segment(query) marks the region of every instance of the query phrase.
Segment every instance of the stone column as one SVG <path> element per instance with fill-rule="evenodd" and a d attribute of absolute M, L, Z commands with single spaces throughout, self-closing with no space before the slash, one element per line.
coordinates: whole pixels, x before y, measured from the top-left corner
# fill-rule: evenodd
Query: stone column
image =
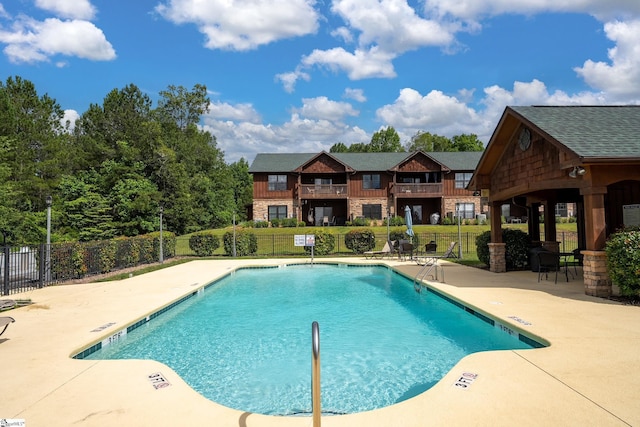
<path fill-rule="evenodd" d="M 583 271 L 585 290 L 585 294 L 588 295 L 600 297 L 609 297 L 612 292 L 612 288 L 611 281 L 608 275 L 606 267 L 606 253 L 603 251 L 582 250 L 583 259 Z"/>
<path fill-rule="evenodd" d="M 490 256 L 490 271 L 492 272 L 499 273 L 506 272 L 506 243 L 488 243 L 489 252 Z"/>

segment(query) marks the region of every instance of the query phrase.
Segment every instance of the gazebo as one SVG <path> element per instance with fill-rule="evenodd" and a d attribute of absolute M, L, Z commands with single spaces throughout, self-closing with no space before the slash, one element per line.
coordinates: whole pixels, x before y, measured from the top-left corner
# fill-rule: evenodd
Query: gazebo
<path fill-rule="evenodd" d="M 506 271 L 505 246 L 502 240 L 501 210 L 503 205 L 508 204 L 522 210 L 532 240 L 553 251 L 559 251 L 556 232 L 555 209 L 556 203 L 575 203 L 578 235 L 578 246 L 583 256 L 583 275 L 586 294 L 605 297 L 611 295 L 612 287 L 606 268 L 605 244 L 608 235 L 625 226 L 640 225 L 640 106 L 529 106 L 506 108 L 479 162 L 468 188 L 479 191 L 487 198 L 491 223 L 490 270 L 497 273 Z M 541 239 L 539 213 L 543 209 L 544 239 Z"/>

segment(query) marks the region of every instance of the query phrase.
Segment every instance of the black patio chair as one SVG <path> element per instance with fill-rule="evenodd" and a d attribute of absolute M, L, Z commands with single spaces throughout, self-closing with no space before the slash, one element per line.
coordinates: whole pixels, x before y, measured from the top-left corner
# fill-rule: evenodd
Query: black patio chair
<path fill-rule="evenodd" d="M 548 273 L 555 271 L 555 283 L 557 283 L 558 271 L 560 268 L 560 254 L 555 252 L 547 251 L 537 251 L 538 265 L 538 282 L 540 282 L 541 273 L 545 273 L 545 277 L 548 281 Z"/>

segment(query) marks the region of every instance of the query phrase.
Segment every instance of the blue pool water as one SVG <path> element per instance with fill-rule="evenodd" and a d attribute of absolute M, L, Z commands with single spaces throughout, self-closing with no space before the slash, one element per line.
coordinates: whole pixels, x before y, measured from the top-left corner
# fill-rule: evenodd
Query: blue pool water
<path fill-rule="evenodd" d="M 265 414 L 286 415 L 311 412 L 311 323 L 317 321 L 320 327 L 322 411 L 337 413 L 353 413 L 387 406 L 414 396 L 432 387 L 464 356 L 478 351 L 533 348 L 529 344 L 491 324 L 432 292 L 415 293 L 412 282 L 384 266 L 287 265 L 280 268 L 242 269 L 214 283 L 205 290 L 129 333 L 115 343 L 89 355 L 86 359 L 153 359 L 170 366 L 199 393 L 216 402 L 239 410 Z"/>

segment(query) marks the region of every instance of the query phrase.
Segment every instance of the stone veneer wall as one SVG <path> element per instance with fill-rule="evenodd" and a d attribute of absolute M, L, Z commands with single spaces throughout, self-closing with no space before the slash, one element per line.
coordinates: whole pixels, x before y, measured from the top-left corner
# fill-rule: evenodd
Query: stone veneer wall
<path fill-rule="evenodd" d="M 506 243 L 488 243 L 489 252 L 490 258 L 490 271 L 492 272 L 499 273 L 506 272 Z"/>
<path fill-rule="evenodd" d="M 444 212 L 441 213 L 441 217 L 445 217 L 448 212 L 452 212 L 455 217 L 456 211 L 456 203 L 474 203 L 474 219 L 477 214 L 481 213 L 480 210 L 481 198 L 476 196 L 471 196 L 468 197 L 445 198 L 443 202 L 444 206 Z"/>
<path fill-rule="evenodd" d="M 388 207 L 388 203 L 387 199 L 373 198 L 359 198 L 355 199 L 349 199 L 349 206 L 350 212 L 348 212 L 350 221 L 354 218 L 362 215 L 362 206 L 366 204 L 376 205 L 377 204 L 381 204 L 382 214 L 383 219 L 386 215 Z M 404 215 L 404 212 L 396 212 L 395 215 Z"/>
<path fill-rule="evenodd" d="M 583 260 L 583 272 L 585 289 L 585 293 L 588 295 L 600 297 L 609 297 L 612 293 L 612 284 L 607 272 L 606 263 L 606 253 L 603 251 L 596 251 L 582 250 Z"/>
<path fill-rule="evenodd" d="M 253 207 L 253 217 L 255 221 L 263 221 L 268 220 L 268 206 L 279 206 L 286 205 L 288 217 L 291 218 L 294 214 L 293 205 L 293 201 L 290 199 L 270 199 L 268 200 L 254 200 Z"/>

